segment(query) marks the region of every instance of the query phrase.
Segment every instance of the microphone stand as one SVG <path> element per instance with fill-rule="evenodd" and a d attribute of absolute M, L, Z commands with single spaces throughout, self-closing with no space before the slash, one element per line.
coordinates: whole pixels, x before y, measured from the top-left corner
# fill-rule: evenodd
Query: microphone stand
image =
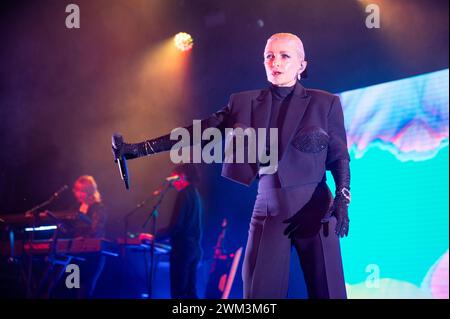
<path fill-rule="evenodd" d="M 129 218 L 133 215 L 142 207 L 147 204 L 147 202 L 153 197 L 149 197 L 145 199 L 140 203 L 133 209 L 128 213 L 125 215 L 124 220 L 124 248 L 128 243 L 128 234 Z M 124 258 L 125 256 L 125 249 L 122 250 L 123 256 Z"/>
<path fill-rule="evenodd" d="M 121 270 L 122 268 L 121 279 L 121 285 L 123 284 L 125 277 L 124 270 L 125 272 L 126 266 L 125 268 L 126 256 L 126 251 L 128 243 L 128 236 L 129 218 L 133 215 L 142 207 L 147 204 L 147 202 L 153 197 L 149 197 L 145 199 L 140 203 L 133 209 L 128 213 L 124 216 L 123 221 L 124 219 L 124 232 L 123 237 L 124 235 L 123 244 L 121 250 L 121 257 L 122 255 L 121 261 L 122 265 Z"/>
<path fill-rule="evenodd" d="M 49 256 L 47 258 L 47 268 L 45 273 L 40 283 L 39 287 L 38 292 L 40 292 L 50 276 L 51 276 L 54 270 L 57 259 L 57 248 L 59 232 L 64 232 L 65 227 L 64 222 L 50 211 L 46 211 L 47 216 L 51 217 L 57 224 L 57 227 L 54 232 L 51 241 Z M 52 278 L 49 284 L 45 295 L 47 298 L 51 298 L 53 290 L 59 279 L 59 275 L 57 278 Z"/>
<path fill-rule="evenodd" d="M 66 185 L 56 192 L 47 200 L 40 204 L 39 204 L 25 212 L 24 215 L 27 216 L 32 215 L 32 229 L 30 238 L 29 242 L 30 246 L 29 257 L 28 269 L 27 278 L 27 297 L 30 298 L 32 297 L 32 274 L 33 264 L 34 246 L 33 248 L 34 242 L 34 234 L 39 214 L 38 210 L 50 204 L 59 197 L 62 192 L 68 188 Z"/>
<path fill-rule="evenodd" d="M 154 262 L 155 245 L 156 237 L 156 229 L 158 213 L 157 209 L 158 209 L 161 204 L 164 197 L 168 190 L 172 187 L 172 183 L 168 181 L 167 185 L 161 193 L 158 201 L 153 207 L 151 213 L 150 213 L 141 228 L 145 228 L 148 222 L 153 218 L 152 228 L 151 232 L 154 237 L 151 245 L 150 256 L 151 257 L 150 270 L 148 280 L 148 299 L 152 299 L 153 289 L 153 284 Z"/>

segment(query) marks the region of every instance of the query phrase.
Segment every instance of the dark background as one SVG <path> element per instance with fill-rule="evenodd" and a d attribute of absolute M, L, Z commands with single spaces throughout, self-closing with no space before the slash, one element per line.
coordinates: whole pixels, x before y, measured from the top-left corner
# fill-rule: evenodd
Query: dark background
<path fill-rule="evenodd" d="M 393 0 L 389 1 L 323 0 L 308 1 L 290 0 L 265 1 L 171 0 L 78 1 L 4 1 L 0 6 L 0 138 L 0 214 L 20 213 L 45 200 L 65 183 L 71 186 L 74 180 L 83 173 L 95 176 L 109 212 L 108 237 L 115 238 L 123 232 L 123 216 L 158 188 L 173 166 L 167 153 L 130 162 L 131 190 L 126 192 L 112 159 L 110 138 L 113 132 L 121 132 L 127 141 L 138 141 L 168 133 L 173 127 L 191 124 L 191 120 L 205 117 L 225 105 L 232 92 L 266 87 L 262 55 L 266 39 L 274 32 L 291 32 L 301 36 L 305 46 L 309 78 L 303 81 L 304 86 L 327 90 L 335 93 L 448 68 L 448 1 Z M 222 218 L 229 218 L 229 227 L 226 245 L 231 251 L 245 245 L 248 224 L 257 185 L 247 188 L 220 178 L 221 165 L 201 164 L 203 180 L 201 191 L 204 198 L 206 223 L 203 245 L 206 259 L 211 258 Z M 185 72 L 177 78 L 165 71 L 172 56 L 158 53 L 148 56 L 159 44 L 181 31 L 189 32 L 194 38 L 194 48 L 190 54 Z M 381 29 L 367 29 L 365 6 L 370 3 L 378 4 L 381 12 Z M 70 3 L 77 3 L 81 12 L 81 29 L 67 29 L 65 8 Z M 131 228 L 138 232 L 152 204 L 135 214 L 131 221 Z M 49 209 L 62 210 L 75 204 L 69 191 Z M 162 224 L 169 213 L 172 193 L 162 208 Z M 143 59 L 151 66 L 142 79 Z M 235 288 L 237 296 L 241 287 L 238 272 Z"/>

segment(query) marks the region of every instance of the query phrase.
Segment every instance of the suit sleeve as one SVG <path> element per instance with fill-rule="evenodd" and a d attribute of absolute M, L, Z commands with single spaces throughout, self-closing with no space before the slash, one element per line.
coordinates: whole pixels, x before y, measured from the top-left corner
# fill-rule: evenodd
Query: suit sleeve
<path fill-rule="evenodd" d="M 232 101 L 233 95 L 231 95 L 228 104 L 219 110 L 217 111 L 207 118 L 201 120 L 201 132 L 209 128 L 216 128 L 220 130 L 223 136 L 224 130 L 228 127 L 232 127 L 231 120 L 232 105 L 233 103 Z M 188 126 L 184 128 L 189 131 L 191 137 L 193 137 L 193 125 Z M 191 140 L 191 146 L 193 143 L 192 138 Z"/>
<path fill-rule="evenodd" d="M 328 126 L 329 142 L 327 155 L 326 162 L 326 169 L 329 170 L 331 169 L 331 164 L 338 160 L 346 160 L 350 161 L 350 159 L 347 147 L 347 140 L 345 127 L 344 120 L 343 111 L 339 97 L 335 96 L 333 99 L 332 104 L 330 111 L 328 115 Z"/>
<path fill-rule="evenodd" d="M 194 140 L 195 134 L 194 134 L 194 125 L 187 126 L 175 129 L 170 133 L 151 140 L 134 144 L 130 144 L 136 149 L 133 149 L 131 157 L 127 158 L 128 159 L 149 155 L 150 154 L 168 151 L 174 148 L 178 149 L 182 147 L 192 146 L 200 142 L 206 143 L 209 141 Z M 200 121 L 200 132 L 202 132 L 208 128 L 216 128 L 220 130 L 223 137 L 224 129 L 229 126 L 231 119 L 232 95 L 227 105 L 207 118 Z M 149 153 L 147 149 L 147 145 L 150 145 L 152 152 Z M 171 139 L 171 135 L 177 138 Z"/>
<path fill-rule="evenodd" d="M 212 127 L 218 128 L 219 129 L 223 132 L 225 128 L 230 126 L 231 115 L 232 109 L 233 99 L 233 95 L 231 95 L 228 104 L 224 107 L 211 115 L 209 118 L 202 120 L 202 131 L 207 128 Z"/>

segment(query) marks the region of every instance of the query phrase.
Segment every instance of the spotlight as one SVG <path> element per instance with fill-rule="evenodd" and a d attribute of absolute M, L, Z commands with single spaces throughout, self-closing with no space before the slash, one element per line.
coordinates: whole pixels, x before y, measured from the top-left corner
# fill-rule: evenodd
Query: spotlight
<path fill-rule="evenodd" d="M 190 34 L 183 32 L 181 32 L 176 35 L 175 36 L 174 40 L 175 42 L 175 46 L 181 51 L 187 51 L 192 49 L 193 45 L 193 39 Z"/>

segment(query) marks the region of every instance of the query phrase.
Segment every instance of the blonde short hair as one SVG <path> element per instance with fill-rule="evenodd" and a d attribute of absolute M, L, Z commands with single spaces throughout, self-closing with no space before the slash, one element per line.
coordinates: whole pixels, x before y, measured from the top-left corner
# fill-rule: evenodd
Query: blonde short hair
<path fill-rule="evenodd" d="M 300 55 L 301 59 L 304 59 L 305 57 L 305 53 L 303 43 L 297 35 L 290 33 L 275 33 L 277 34 L 273 34 L 267 41 L 267 42 L 273 40 L 290 40 L 296 42 L 297 47 L 299 55 Z"/>

